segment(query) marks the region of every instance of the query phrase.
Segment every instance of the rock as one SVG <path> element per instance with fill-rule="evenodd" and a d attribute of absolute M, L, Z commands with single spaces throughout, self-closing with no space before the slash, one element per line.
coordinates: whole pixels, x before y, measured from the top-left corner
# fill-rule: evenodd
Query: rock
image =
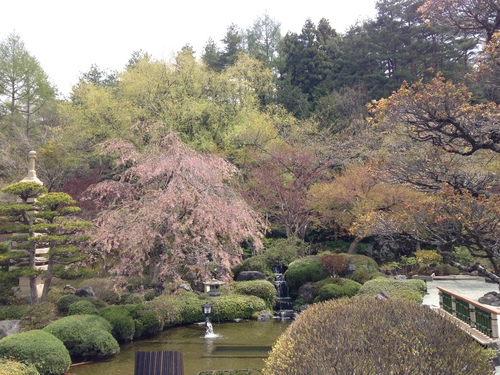
<path fill-rule="evenodd" d="M 236 276 L 236 281 L 241 281 L 260 280 L 265 280 L 267 276 L 263 273 L 258 271 L 242 271 Z"/>
<path fill-rule="evenodd" d="M 68 284 L 69 285 L 65 285 L 64 290 L 65 291 L 71 293 L 71 294 L 75 294 L 76 290 L 74 287 Z"/>
<path fill-rule="evenodd" d="M 407 276 L 405 275 L 396 275 L 395 274 L 394 279 L 399 280 L 407 280 Z"/>
<path fill-rule="evenodd" d="M 303 299 L 304 302 L 309 303 L 307 304 L 313 303 L 315 296 L 313 292 L 314 284 L 315 283 L 309 282 L 300 287 L 298 291 L 298 293 L 299 297 Z"/>
<path fill-rule="evenodd" d="M 375 298 L 378 300 L 388 300 L 390 298 L 388 294 L 384 291 L 380 291 L 378 295 Z"/>
<path fill-rule="evenodd" d="M 356 266 L 355 265 L 351 263 L 352 264 L 348 264 L 345 270 L 345 275 L 344 277 L 349 279 L 350 278 L 351 278 L 353 274 L 356 270 Z"/>
<path fill-rule="evenodd" d="M 500 293 L 499 293 L 495 291 L 490 291 L 492 292 L 488 292 L 478 299 L 478 302 L 488 305 L 497 307 L 500 306 Z"/>
<path fill-rule="evenodd" d="M 12 334 L 15 334 L 20 332 L 21 320 L 2 320 L 4 321 L 0 321 L 0 339 L 1 339 Z"/>
<path fill-rule="evenodd" d="M 184 290 L 190 292 L 192 292 L 193 291 L 191 287 L 187 284 L 181 284 L 180 286 L 179 284 L 179 289 Z"/>
<path fill-rule="evenodd" d="M 264 311 L 260 311 L 257 317 L 257 320 L 260 321 L 267 321 L 271 320 L 272 317 L 269 311 L 263 310 Z"/>
<path fill-rule="evenodd" d="M 95 298 L 95 294 L 93 290 L 90 286 L 86 286 L 82 288 L 75 291 L 75 295 L 83 297 Z"/>

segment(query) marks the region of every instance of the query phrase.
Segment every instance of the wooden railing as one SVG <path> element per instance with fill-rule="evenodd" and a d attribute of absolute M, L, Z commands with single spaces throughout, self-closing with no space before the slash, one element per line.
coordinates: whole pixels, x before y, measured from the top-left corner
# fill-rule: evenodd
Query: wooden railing
<path fill-rule="evenodd" d="M 500 314 L 500 310 L 490 306 L 482 304 L 469 298 L 456 293 L 439 286 L 438 287 L 440 299 L 440 308 L 454 316 L 467 324 L 471 327 L 476 329 L 491 338 L 499 338 L 499 328 L 498 321 Z"/>

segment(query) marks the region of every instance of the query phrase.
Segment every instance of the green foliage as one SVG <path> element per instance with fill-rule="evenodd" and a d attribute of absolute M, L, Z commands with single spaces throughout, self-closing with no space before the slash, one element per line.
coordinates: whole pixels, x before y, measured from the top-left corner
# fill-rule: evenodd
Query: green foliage
<path fill-rule="evenodd" d="M 118 286 L 117 280 L 114 278 L 103 278 L 99 278 L 85 279 L 80 285 L 80 287 L 91 287 L 97 299 L 101 300 L 111 305 L 119 303 L 121 298 L 121 290 Z"/>
<path fill-rule="evenodd" d="M 453 248 L 453 253 L 457 262 L 463 265 L 467 266 L 474 262 L 474 258 L 466 247 L 462 246 L 457 246 Z"/>
<path fill-rule="evenodd" d="M 110 323 L 105 319 L 96 315 L 75 315 L 60 319 L 50 324 L 43 330 L 48 332 L 59 338 L 64 344 L 68 350 L 72 358 L 78 360 L 87 360 L 91 359 L 96 360 L 109 358 L 119 352 L 120 348 L 118 343 L 111 334 L 112 327 Z"/>
<path fill-rule="evenodd" d="M 266 274 L 271 271 L 271 267 L 267 259 L 266 255 L 262 254 L 245 259 L 239 264 L 233 268 L 233 273 L 236 275 L 243 271 L 257 271 Z"/>
<path fill-rule="evenodd" d="M 57 310 L 61 313 L 67 314 L 67 313 L 69 309 L 70 305 L 83 299 L 83 297 L 77 296 L 73 294 L 67 294 L 69 295 L 64 295 L 61 297 L 59 299 L 56 303 Z"/>
<path fill-rule="evenodd" d="M 317 297 L 314 300 L 315 303 L 331 299 L 335 299 L 345 297 L 352 297 L 356 295 L 361 287 L 362 285 L 352 280 L 339 278 L 330 278 L 319 282 L 315 285 L 318 289 Z"/>
<path fill-rule="evenodd" d="M 414 375 L 443 374 L 466 375 L 479 375 L 494 374 L 488 361 L 495 353 L 486 350 L 450 321 L 424 306 L 400 299 L 377 301 L 370 297 L 357 297 L 338 299 L 315 304 L 300 314 L 275 344 L 265 364 L 263 375 L 294 375 L 331 373 L 372 375 L 379 374 L 403 374 L 410 373 Z"/>
<path fill-rule="evenodd" d="M 441 264 L 437 266 L 436 275 L 439 276 L 457 275 L 460 274 L 460 270 L 456 267 L 453 266 L 449 264 Z"/>
<path fill-rule="evenodd" d="M 290 238 L 282 238 L 274 240 L 267 246 L 264 254 L 267 260 L 267 264 L 274 265 L 283 265 L 288 266 L 292 262 L 299 257 L 306 256 L 310 251 L 310 245 L 299 239 L 295 237 Z"/>
<path fill-rule="evenodd" d="M 123 294 L 120 299 L 120 304 L 131 305 L 137 304 L 141 304 L 146 299 L 141 294 L 135 293 L 126 293 L 128 294 Z"/>
<path fill-rule="evenodd" d="M 10 360 L 6 359 L 0 359 L 0 375 L 40 375 L 38 371 L 36 370 L 35 366 L 31 365 L 32 364 L 27 365 L 23 363 Z"/>
<path fill-rule="evenodd" d="M 31 306 L 23 319 L 22 330 L 25 331 L 36 329 L 41 329 L 43 328 L 52 322 L 58 319 L 56 307 L 53 303 L 49 302 L 44 302 Z"/>
<path fill-rule="evenodd" d="M 308 282 L 316 282 L 328 277 L 330 275 L 328 271 L 317 256 L 309 256 L 307 257 L 301 258 L 294 261 L 290 264 L 285 276 L 290 289 L 290 294 L 297 294 L 298 288 Z"/>
<path fill-rule="evenodd" d="M 98 310 L 96 306 L 90 300 L 86 299 L 81 299 L 83 300 L 77 301 L 69 305 L 67 315 L 89 314 L 90 315 L 94 314 L 95 316 L 98 312 Z"/>
<path fill-rule="evenodd" d="M 375 297 L 382 291 L 386 292 L 391 298 L 396 298 L 399 296 L 405 296 L 404 292 L 398 295 L 399 291 L 412 291 L 420 293 L 420 303 L 423 299 L 422 296 L 426 291 L 426 285 L 424 281 L 419 279 L 399 280 L 387 278 L 375 278 L 363 284 L 358 293 L 359 295 Z"/>
<path fill-rule="evenodd" d="M 27 305 L 2 305 L 4 306 L 0 306 L 0 320 L 13 320 L 22 319 L 27 314 L 30 309 L 31 308 Z"/>
<path fill-rule="evenodd" d="M 135 334 L 135 326 L 134 319 L 132 318 L 130 309 L 120 306 L 111 306 L 106 308 L 101 312 L 101 316 L 105 319 L 111 324 L 112 328 L 111 332 L 113 336 L 117 341 L 122 342 L 127 342 L 132 340 Z"/>
<path fill-rule="evenodd" d="M 265 301 L 268 309 L 271 310 L 273 309 L 276 302 L 277 294 L 276 288 L 273 284 L 266 280 L 253 280 L 249 281 L 236 282 L 231 285 L 233 292 L 238 294 L 249 295 L 257 296 Z"/>
<path fill-rule="evenodd" d="M 218 298 L 213 301 L 213 320 L 222 321 L 230 321 L 238 318 L 243 319 L 250 319 L 255 318 L 256 314 L 261 311 L 266 310 L 267 306 L 265 301 L 259 297 L 233 294 L 235 295 L 229 295 Z M 200 312 L 201 310 L 201 304 L 200 306 Z"/>
<path fill-rule="evenodd" d="M 0 357 L 12 359 L 16 361 L 35 366 L 40 375 L 60 375 L 66 372 L 69 368 L 71 364 L 70 354 L 62 342 L 55 336 L 43 330 L 33 330 L 11 335 L 0 340 Z"/>
<path fill-rule="evenodd" d="M 415 257 L 417 261 L 418 264 L 423 265 L 427 265 L 438 264 L 442 262 L 443 258 L 443 257 L 434 250 L 419 250 L 415 252 Z"/>

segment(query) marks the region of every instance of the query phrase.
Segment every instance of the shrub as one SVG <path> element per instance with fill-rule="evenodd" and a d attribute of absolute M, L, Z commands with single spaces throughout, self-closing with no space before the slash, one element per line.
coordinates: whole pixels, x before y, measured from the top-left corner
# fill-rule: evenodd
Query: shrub
<path fill-rule="evenodd" d="M 21 319 L 27 314 L 30 309 L 30 305 L 9 305 L 5 306 L 0 306 L 0 320 L 14 320 Z"/>
<path fill-rule="evenodd" d="M 121 290 L 117 287 L 118 283 L 116 279 L 112 278 L 94 278 L 90 279 L 85 279 L 80 283 L 80 287 L 91 287 L 97 299 L 104 301 L 108 304 L 118 304 L 120 300 L 121 296 Z"/>
<path fill-rule="evenodd" d="M 263 369 L 263 375 L 293 375 L 334 373 L 339 374 L 404 374 L 423 375 L 434 374 L 479 375 L 494 374 L 488 361 L 494 354 L 491 350 L 486 350 L 453 323 L 426 307 L 402 300 L 377 301 L 372 298 L 358 296 L 353 298 L 333 300 L 315 304 L 300 314 L 280 337 L 272 349 Z"/>
<path fill-rule="evenodd" d="M 356 295 L 362 285 L 352 280 L 346 279 L 337 278 L 340 282 L 327 284 L 321 287 L 318 291 L 318 296 L 315 298 L 314 303 L 324 301 L 330 299 L 335 299 L 345 297 L 352 297 Z"/>
<path fill-rule="evenodd" d="M 67 314 L 70 305 L 74 303 L 83 299 L 83 297 L 80 297 L 73 294 L 69 294 L 61 297 L 59 299 L 56 303 L 57 310 L 61 313 Z"/>
<path fill-rule="evenodd" d="M 457 275 L 461 272 L 460 271 L 457 267 L 455 267 L 449 264 L 439 264 L 436 271 L 436 275 L 440 276 Z"/>
<path fill-rule="evenodd" d="M 257 271 L 266 274 L 270 271 L 271 268 L 267 261 L 266 255 L 258 255 L 248 258 L 243 261 L 238 265 L 233 268 L 233 272 L 236 277 L 240 272 L 245 271 Z"/>
<path fill-rule="evenodd" d="M 443 258 L 440 254 L 438 254 L 436 250 L 419 250 L 415 252 L 415 257 L 417 261 L 418 264 L 423 265 L 427 265 L 438 264 L 442 262 Z"/>
<path fill-rule="evenodd" d="M 77 301 L 69 305 L 68 311 L 67 315 L 75 315 L 79 314 L 79 315 L 83 314 L 96 315 L 98 312 L 97 308 L 91 301 L 87 299 L 82 299 L 84 300 Z"/>
<path fill-rule="evenodd" d="M 120 304 L 128 305 L 132 305 L 141 304 L 145 299 L 141 294 L 135 293 L 126 293 L 128 294 L 123 294 L 121 297 Z"/>
<path fill-rule="evenodd" d="M 130 310 L 125 307 L 119 306 L 111 306 L 106 308 L 101 312 L 101 316 L 105 319 L 111 324 L 112 328 L 111 332 L 113 336 L 116 340 L 120 342 L 124 342 L 131 341 L 135 334 L 135 323 L 130 311 Z"/>
<path fill-rule="evenodd" d="M 327 269 L 320 261 L 319 257 L 315 256 L 310 256 L 301 258 L 290 263 L 289 267 L 285 275 L 287 282 L 290 288 L 290 294 L 296 296 L 297 294 L 298 288 L 302 285 L 308 282 L 316 282 L 325 278 L 330 275 Z"/>
<path fill-rule="evenodd" d="M 54 321 L 58 319 L 56 307 L 53 303 L 49 302 L 43 302 L 30 306 L 30 307 L 27 313 L 24 317 L 22 324 L 22 330 L 27 331 L 35 329 L 42 329 L 49 324 Z"/>
<path fill-rule="evenodd" d="M 67 371 L 71 364 L 71 359 L 68 351 L 62 342 L 55 336 L 43 330 L 33 330 L 11 335 L 0 340 L 0 357 L 9 358 L 22 363 L 35 366 L 40 375 L 60 375 Z"/>
<path fill-rule="evenodd" d="M 137 312 L 134 320 L 135 326 L 135 331 L 134 338 L 138 338 L 144 336 L 151 336 L 156 334 L 162 331 L 165 324 L 157 314 L 154 310 L 145 307 Z"/>
<path fill-rule="evenodd" d="M 110 333 L 112 329 L 111 324 L 103 318 L 95 315 L 75 315 L 60 319 L 50 324 L 43 330 L 48 332 L 59 338 L 64 344 L 68 350 L 72 358 L 78 360 L 101 359 L 105 359 L 114 355 L 119 352 L 120 348 L 116 340 Z"/>
<path fill-rule="evenodd" d="M 303 241 L 295 237 L 296 238 L 282 238 L 274 240 L 268 245 L 264 254 L 265 257 L 269 266 L 276 265 L 283 265 L 287 266 L 293 261 L 299 257 L 305 256 L 310 253 L 310 246 Z"/>
<path fill-rule="evenodd" d="M 213 320 L 222 321 L 230 321 L 238 318 L 247 319 L 255 318 L 256 314 L 261 311 L 266 309 L 266 304 L 264 300 L 258 297 L 234 294 L 232 295 L 223 296 L 213 301 Z M 200 307 L 199 306 L 201 312 L 201 305 Z"/>
<path fill-rule="evenodd" d="M 40 375 L 39 373 L 33 365 L 27 365 L 23 363 L 5 359 L 0 359 L 0 375 Z"/>
<path fill-rule="evenodd" d="M 348 263 L 347 256 L 343 256 L 346 254 L 325 254 L 319 257 L 321 262 L 325 267 L 333 275 L 337 275 L 341 276 L 345 275 Z"/>
<path fill-rule="evenodd" d="M 399 280 L 387 278 L 376 278 L 363 284 L 358 292 L 358 295 L 364 295 L 374 297 L 378 295 L 382 291 L 386 292 L 391 298 L 396 298 L 399 296 L 405 296 L 405 293 L 398 293 L 401 291 L 414 291 L 420 294 L 420 303 L 423 299 L 422 294 L 426 292 L 426 285 L 424 281 L 419 279 L 403 280 Z"/>
<path fill-rule="evenodd" d="M 248 281 L 236 282 L 232 284 L 233 292 L 239 294 L 256 296 L 262 298 L 266 303 L 268 309 L 272 310 L 276 302 L 277 294 L 276 288 L 273 284 L 266 280 L 254 280 Z"/>

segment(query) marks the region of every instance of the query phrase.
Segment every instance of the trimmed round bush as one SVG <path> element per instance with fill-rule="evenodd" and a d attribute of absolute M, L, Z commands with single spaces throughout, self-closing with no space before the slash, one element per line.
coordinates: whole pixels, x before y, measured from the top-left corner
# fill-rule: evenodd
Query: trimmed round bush
<path fill-rule="evenodd" d="M 134 336 L 135 332 L 135 325 L 134 320 L 131 315 L 129 309 L 121 306 L 111 306 L 106 308 L 101 312 L 101 316 L 105 319 L 111 324 L 112 328 L 111 332 L 113 336 L 117 341 L 122 342 L 127 342 L 132 340 Z"/>
<path fill-rule="evenodd" d="M 361 287 L 362 285 L 352 280 L 339 278 L 331 278 L 337 282 L 331 283 L 326 284 L 319 288 L 318 295 L 313 302 L 319 302 L 331 299 L 334 299 L 346 297 L 351 297 L 355 296 Z"/>
<path fill-rule="evenodd" d="M 358 297 L 332 300 L 312 305 L 298 316 L 274 345 L 263 370 L 263 375 L 345 374 L 361 374 L 365 375 L 388 374 L 407 374 L 418 375 L 441 374 L 466 375 L 485 375 L 494 373 L 488 361 L 496 353 L 485 349 L 454 324 L 427 307 L 403 300 L 376 300 L 372 297 Z"/>
<path fill-rule="evenodd" d="M 33 365 L 27 365 L 23 363 L 5 359 L 0 359 L 0 375 L 40 375 L 39 373 Z"/>
<path fill-rule="evenodd" d="M 62 341 L 68 350 L 72 358 L 76 360 L 97 360 L 109 358 L 118 353 L 120 349 L 119 345 L 115 338 L 111 335 L 112 325 L 105 319 L 96 315 L 73 315 L 58 320 L 45 327 L 44 331 L 51 333 Z"/>
<path fill-rule="evenodd" d="M 69 368 L 71 364 L 71 359 L 68 351 L 63 342 L 53 335 L 43 330 L 32 330 L 25 332 L 11 335 L 0 340 L 0 357 L 7 358 L 29 365 L 33 365 L 41 375 L 60 375 L 66 372 Z"/>
<path fill-rule="evenodd" d="M 382 278 L 380 277 L 366 282 L 358 291 L 358 295 L 362 295 L 374 297 L 378 295 L 382 291 L 386 292 L 390 298 L 404 298 L 409 296 L 411 300 L 414 300 L 418 292 L 420 296 L 419 301 L 420 304 L 423 300 L 423 295 L 426 291 L 426 285 L 424 281 L 419 279 L 399 280 L 388 278 Z M 412 291 L 417 293 L 400 293 L 403 291 Z"/>
<path fill-rule="evenodd" d="M 263 299 L 266 303 L 268 309 L 272 310 L 276 302 L 277 297 L 277 293 L 276 288 L 272 283 L 266 280 L 252 280 L 248 281 L 236 282 L 231 285 L 234 293 L 246 295 L 251 295 L 256 296 Z"/>
<path fill-rule="evenodd" d="M 299 287 L 308 282 L 317 282 L 330 276 L 330 274 L 326 267 L 322 264 L 318 256 L 310 256 L 298 259 L 289 264 L 289 267 L 285 274 L 285 277 L 290 288 L 290 294 L 296 297 Z"/>
<path fill-rule="evenodd" d="M 73 303 L 69 306 L 67 314 L 70 315 L 86 314 L 93 315 L 91 314 L 95 315 L 99 312 L 98 311 L 97 307 L 89 300 L 88 299 L 84 299 Z"/>
<path fill-rule="evenodd" d="M 57 310 L 61 313 L 67 314 L 66 313 L 68 312 L 69 308 L 70 305 L 83 299 L 83 297 L 80 297 L 73 294 L 69 294 L 61 297 L 56 303 Z"/>
<path fill-rule="evenodd" d="M 262 299 L 255 296 L 250 296 L 233 294 L 218 298 L 213 301 L 213 320 L 222 321 L 228 321 L 240 318 L 241 319 L 254 319 L 258 312 L 266 310 L 266 302 Z M 200 312 L 201 310 L 201 304 L 200 306 Z"/>

